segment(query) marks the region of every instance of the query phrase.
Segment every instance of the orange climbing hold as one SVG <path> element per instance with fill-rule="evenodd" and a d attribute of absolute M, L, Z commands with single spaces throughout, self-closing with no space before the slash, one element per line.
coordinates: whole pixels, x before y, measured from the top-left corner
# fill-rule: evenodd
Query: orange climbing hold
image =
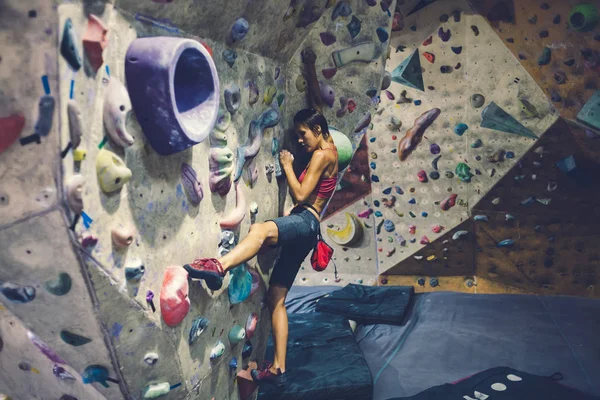
<path fill-rule="evenodd" d="M 0 118 L 0 153 L 6 150 L 20 135 L 23 128 L 25 124 L 25 117 L 21 114 L 15 114 L 7 117 Z"/>
<path fill-rule="evenodd" d="M 423 46 L 427 46 L 431 44 L 432 42 L 432 36 L 429 37 L 429 38 L 425 40 L 422 44 Z"/>
<path fill-rule="evenodd" d="M 433 64 L 434 62 L 435 64 L 435 55 L 429 52 L 424 52 L 423 55 L 427 60 L 428 61 Z"/>
<path fill-rule="evenodd" d="M 83 45 L 89 61 L 94 71 L 97 72 L 104 62 L 102 54 L 108 43 L 108 39 L 107 34 L 108 30 L 104 24 L 99 18 L 92 14 L 88 15 L 88 23 L 87 28 L 83 36 Z"/>

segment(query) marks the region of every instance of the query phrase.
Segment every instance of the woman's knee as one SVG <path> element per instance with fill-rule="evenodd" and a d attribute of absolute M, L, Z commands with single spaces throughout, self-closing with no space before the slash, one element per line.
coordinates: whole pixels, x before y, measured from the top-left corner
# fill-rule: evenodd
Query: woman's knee
<path fill-rule="evenodd" d="M 276 285 L 274 285 L 269 288 L 267 299 L 267 304 L 271 313 L 278 307 L 285 307 L 285 300 L 287 293 L 287 289 Z"/>

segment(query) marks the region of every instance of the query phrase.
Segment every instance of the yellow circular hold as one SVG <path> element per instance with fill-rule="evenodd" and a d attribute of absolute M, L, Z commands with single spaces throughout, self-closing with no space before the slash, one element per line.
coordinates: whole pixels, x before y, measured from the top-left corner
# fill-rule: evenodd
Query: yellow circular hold
<path fill-rule="evenodd" d="M 343 246 L 351 246 L 357 243 L 362 239 L 363 235 L 363 227 L 362 223 L 357 216 L 349 213 L 345 213 L 346 219 L 346 224 L 341 230 L 337 230 L 329 228 L 327 228 L 327 233 L 331 240 L 337 244 Z"/>

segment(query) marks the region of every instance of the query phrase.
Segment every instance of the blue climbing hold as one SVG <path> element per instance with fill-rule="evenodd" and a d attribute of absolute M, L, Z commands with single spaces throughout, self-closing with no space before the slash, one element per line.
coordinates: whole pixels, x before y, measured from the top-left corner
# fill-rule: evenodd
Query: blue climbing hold
<path fill-rule="evenodd" d="M 404 192 L 399 186 L 395 186 L 395 192 L 400 195 L 403 195 L 404 193 Z"/>
<path fill-rule="evenodd" d="M 204 331 L 209 324 L 209 320 L 203 317 L 199 316 L 193 320 L 188 337 L 188 344 L 191 346 L 200 336 Z"/>
<path fill-rule="evenodd" d="M 352 38 L 355 38 L 360 32 L 362 23 L 360 19 L 353 15 L 351 21 L 347 26 L 347 28 Z"/>
<path fill-rule="evenodd" d="M 489 221 L 488 217 L 485 215 L 475 215 L 474 218 L 475 221 Z"/>
<path fill-rule="evenodd" d="M 236 370 L 238 366 L 237 358 L 235 357 L 233 357 L 230 362 L 229 365 L 230 370 Z"/>
<path fill-rule="evenodd" d="M 458 123 L 454 129 L 454 132 L 461 137 L 468 128 L 468 126 L 467 125 L 463 123 Z"/>
<path fill-rule="evenodd" d="M 99 365 L 90 365 L 84 369 L 81 375 L 84 384 L 100 383 L 103 387 L 108 388 L 109 386 L 107 381 L 118 382 L 114 379 L 109 378 L 109 372 L 107 368 L 103 366 Z"/>
<path fill-rule="evenodd" d="M 396 153 L 397 151 L 396 147 L 395 149 L 394 147 L 391 151 L 391 153 Z"/>
<path fill-rule="evenodd" d="M 384 43 L 389 38 L 389 34 L 387 32 L 385 28 L 379 27 L 376 31 L 378 37 L 380 41 L 380 42 Z"/>
<path fill-rule="evenodd" d="M 87 344 L 88 343 L 92 341 L 92 339 L 64 330 L 60 332 L 60 336 L 63 341 L 68 344 L 72 346 L 76 347 Z"/>
<path fill-rule="evenodd" d="M 379 177 L 376 175 L 372 175 L 371 178 L 372 182 L 379 182 Z"/>
<path fill-rule="evenodd" d="M 388 195 L 390 194 L 392 189 L 391 187 L 389 187 L 385 188 L 382 192 L 384 194 Z"/>
<path fill-rule="evenodd" d="M 394 221 L 389 220 L 385 220 L 383 226 L 387 233 L 388 232 L 392 232 L 395 230 L 395 226 L 393 222 Z"/>
<path fill-rule="evenodd" d="M 272 147 L 271 152 L 274 157 L 279 151 L 279 141 L 277 138 L 273 138 L 272 141 Z"/>
<path fill-rule="evenodd" d="M 371 143 L 375 142 L 376 140 L 376 138 L 374 137 L 370 137 L 369 140 Z"/>
<path fill-rule="evenodd" d="M 530 197 L 522 201 L 520 204 L 524 206 L 529 206 L 536 203 L 536 198 L 533 196 Z"/>
<path fill-rule="evenodd" d="M 378 200 L 374 200 L 373 205 L 374 203 L 374 206 L 378 207 L 380 206 L 380 202 Z"/>
<path fill-rule="evenodd" d="M 352 14 L 352 9 L 349 4 L 345 1 L 340 1 L 335 7 L 333 11 L 331 16 L 331 20 L 334 21 L 340 16 L 344 17 L 348 16 Z"/>
<path fill-rule="evenodd" d="M 251 355 L 253 348 L 251 341 L 247 340 L 245 343 L 242 350 L 242 358 L 245 359 L 249 357 Z"/>
<path fill-rule="evenodd" d="M 231 38 L 235 41 L 240 41 L 244 39 L 249 30 L 249 24 L 247 20 L 243 18 L 239 18 L 233 25 L 231 29 Z"/>
<path fill-rule="evenodd" d="M 420 286 L 424 286 L 426 281 L 425 280 L 424 278 L 419 278 L 417 281 L 418 285 Z"/>
<path fill-rule="evenodd" d="M 567 157 L 556 162 L 556 166 L 564 173 L 568 173 L 575 169 L 576 165 L 575 158 L 571 155 Z"/>
<path fill-rule="evenodd" d="M 381 211 L 375 211 L 375 213 L 374 213 L 376 217 L 382 217 L 382 215 L 383 215 Z"/>
<path fill-rule="evenodd" d="M 421 211 L 421 216 L 423 217 L 427 217 L 428 215 L 428 213 L 423 211 L 422 213 Z"/>
<path fill-rule="evenodd" d="M 505 157 L 508 159 L 513 159 L 515 156 L 514 152 L 510 151 L 509 151 L 505 153 Z"/>
<path fill-rule="evenodd" d="M 249 272 L 245 263 L 235 268 L 231 271 L 231 278 L 228 290 L 229 298 L 231 305 L 240 303 L 250 296 L 251 291 L 252 287 L 252 276 Z"/>
<path fill-rule="evenodd" d="M 18 304 L 27 303 L 35 299 L 36 294 L 36 290 L 33 286 L 29 286 L 21 285 L 10 282 L 6 282 L 0 281 L 0 292 L 10 301 Z"/>
<path fill-rule="evenodd" d="M 54 279 L 45 282 L 44 285 L 45 289 L 50 293 L 57 296 L 61 296 L 66 294 L 70 291 L 72 284 L 72 279 L 68 273 L 63 272 L 59 273 L 58 277 Z"/>
<path fill-rule="evenodd" d="M 77 47 L 77 42 L 71 18 L 67 18 L 64 25 L 63 33 L 61 41 L 61 54 L 73 69 L 77 71 L 81 68 L 82 60 L 81 56 Z"/>
<path fill-rule="evenodd" d="M 374 170 L 375 168 L 376 170 L 376 164 L 375 162 L 371 162 L 370 164 L 370 168 Z"/>
<path fill-rule="evenodd" d="M 410 204 L 416 204 L 416 199 L 414 198 L 410 198 L 408 202 Z"/>
<path fill-rule="evenodd" d="M 93 219 L 84 211 L 81 212 L 81 217 L 84 225 L 87 230 L 91 225 L 93 221 Z"/>
<path fill-rule="evenodd" d="M 136 267 L 131 267 L 125 268 L 125 274 L 126 280 L 130 281 L 135 280 L 140 280 L 144 274 L 145 270 L 145 266 L 141 265 Z"/>
<path fill-rule="evenodd" d="M 34 127 L 34 133 L 42 137 L 46 136 L 50 133 L 52 126 L 53 122 L 53 118 L 55 106 L 55 100 L 52 96 L 47 95 L 40 97 L 38 107 L 38 118 Z"/>
<path fill-rule="evenodd" d="M 223 58 L 230 67 L 234 67 L 233 66 L 237 58 L 237 54 L 236 52 L 232 50 L 227 49 L 223 51 L 222 56 Z"/>
<path fill-rule="evenodd" d="M 415 100 L 414 103 L 416 106 L 420 106 L 422 103 L 422 101 L 420 100 Z"/>
<path fill-rule="evenodd" d="M 515 242 L 511 239 L 507 239 L 502 241 L 497 244 L 497 247 L 509 247 L 513 246 Z"/>

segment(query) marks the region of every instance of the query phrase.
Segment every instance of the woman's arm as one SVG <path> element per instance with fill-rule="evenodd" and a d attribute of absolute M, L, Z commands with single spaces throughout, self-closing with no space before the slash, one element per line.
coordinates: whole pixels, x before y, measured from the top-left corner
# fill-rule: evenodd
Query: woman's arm
<path fill-rule="evenodd" d="M 291 193 L 295 200 L 299 203 L 306 201 L 311 195 L 315 188 L 322 174 L 328 165 L 327 156 L 323 150 L 318 150 L 313 153 L 308 169 L 302 183 L 299 182 L 294 172 L 292 165 L 292 161 L 293 159 L 290 153 L 284 150 L 280 154 L 282 167 L 285 173 Z"/>
<path fill-rule="evenodd" d="M 318 81 L 315 63 L 316 61 L 316 55 L 311 48 L 307 48 L 302 51 L 302 59 L 305 65 L 306 65 L 308 97 L 310 107 L 322 114 L 323 106 L 323 101 L 321 97 L 321 90 Z"/>

